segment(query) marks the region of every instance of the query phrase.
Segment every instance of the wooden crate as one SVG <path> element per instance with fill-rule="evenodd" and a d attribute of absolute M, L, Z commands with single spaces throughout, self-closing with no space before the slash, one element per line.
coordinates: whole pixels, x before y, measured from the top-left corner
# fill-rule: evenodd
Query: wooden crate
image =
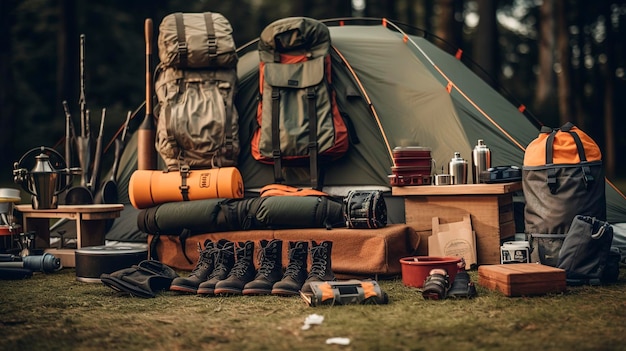
<path fill-rule="evenodd" d="M 517 263 L 513 264 L 484 265 L 478 267 L 478 284 L 492 290 L 500 291 L 507 296 L 524 296 L 541 295 L 549 293 L 557 293 L 566 291 L 566 275 L 565 270 L 535 263 Z"/>
<path fill-rule="evenodd" d="M 470 214 L 472 227 L 476 234 L 476 246 L 478 264 L 500 264 L 500 243 L 515 236 L 515 225 L 512 193 L 521 189 L 521 182 L 500 184 L 477 184 L 442 186 L 424 186 L 396 187 L 392 188 L 393 196 L 400 195 L 405 197 L 405 222 L 418 232 L 421 238 L 419 252 L 428 253 L 427 243 L 432 229 L 432 217 L 439 217 L 441 224 L 461 221 L 465 215 Z"/>

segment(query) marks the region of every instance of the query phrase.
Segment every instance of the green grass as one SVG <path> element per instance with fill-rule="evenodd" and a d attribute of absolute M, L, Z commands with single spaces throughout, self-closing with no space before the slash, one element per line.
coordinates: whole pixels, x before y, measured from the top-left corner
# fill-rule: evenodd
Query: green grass
<path fill-rule="evenodd" d="M 567 350 L 596 350 L 625 349 L 624 340 L 626 330 L 625 269 L 618 284 L 604 287 L 569 287 L 566 293 L 535 297 L 509 298 L 500 293 L 478 287 L 479 296 L 471 300 L 424 301 L 417 289 L 405 287 L 400 279 L 379 281 L 381 288 L 389 295 L 390 303 L 386 305 L 359 305 L 308 307 L 300 297 L 287 298 L 271 296 L 201 297 L 165 291 L 151 300 L 122 295 L 99 283 L 84 283 L 76 280 L 74 268 L 50 274 L 37 273 L 30 279 L 0 282 L 0 350 L 298 350 Z M 314 313 L 324 316 L 324 322 L 307 330 L 301 329 L 306 317 Z M 350 338 L 349 346 L 325 345 L 326 340 L 333 337 Z M 472 271 L 472 279 L 477 282 L 477 272 Z"/>

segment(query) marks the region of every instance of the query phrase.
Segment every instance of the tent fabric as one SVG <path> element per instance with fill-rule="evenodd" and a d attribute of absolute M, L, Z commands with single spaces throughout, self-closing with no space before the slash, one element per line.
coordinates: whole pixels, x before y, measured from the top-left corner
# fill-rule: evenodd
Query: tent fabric
<path fill-rule="evenodd" d="M 391 190 L 389 178 L 393 164 L 392 149 L 399 146 L 421 146 L 430 147 L 437 172 L 446 171 L 449 160 L 458 152 L 467 160 L 471 160 L 471 152 L 478 139 L 482 139 L 492 152 L 492 166 L 514 165 L 522 167 L 525 147 L 540 134 L 538 127 L 503 96 L 482 80 L 454 56 L 449 54 L 422 37 L 405 34 L 381 23 L 374 25 L 329 26 L 332 44 L 333 84 L 336 90 L 339 109 L 349 116 L 359 141 L 351 144 L 345 156 L 326 167 L 323 182 L 325 191 L 334 195 L 345 195 L 348 189 L 364 188 Z M 258 98 L 258 80 L 259 54 L 254 43 L 240 48 L 238 68 L 239 84 L 235 103 L 239 112 L 241 151 L 238 164 L 247 192 L 274 182 L 272 166 L 263 164 L 253 159 L 250 150 L 250 141 L 254 131 Z M 626 223 L 626 198 L 608 181 L 606 186 L 607 208 L 607 222 L 612 223 Z M 136 155 L 131 151 L 136 142 L 132 137 L 122 158 L 119 176 L 120 199 L 127 199 L 127 180 L 136 166 Z M 286 169 L 285 175 L 287 184 L 297 186 L 309 186 L 308 167 Z"/>

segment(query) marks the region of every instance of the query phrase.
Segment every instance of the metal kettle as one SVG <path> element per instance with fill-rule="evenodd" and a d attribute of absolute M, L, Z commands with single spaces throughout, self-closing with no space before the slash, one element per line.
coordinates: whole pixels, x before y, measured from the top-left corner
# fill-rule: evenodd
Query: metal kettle
<path fill-rule="evenodd" d="M 58 194 L 66 190 L 71 184 L 71 175 L 77 173 L 78 169 L 69 169 L 65 167 L 65 162 L 60 154 L 52 149 L 44 147 L 40 147 L 31 150 L 23 155 L 19 162 L 14 162 L 14 182 L 20 184 L 23 189 L 32 195 L 32 201 L 33 209 L 56 209 L 58 206 Z M 23 164 L 37 152 L 40 153 L 35 157 L 35 165 L 30 171 L 24 168 Z M 63 168 L 55 169 L 51 163 L 49 153 L 53 156 Z"/>

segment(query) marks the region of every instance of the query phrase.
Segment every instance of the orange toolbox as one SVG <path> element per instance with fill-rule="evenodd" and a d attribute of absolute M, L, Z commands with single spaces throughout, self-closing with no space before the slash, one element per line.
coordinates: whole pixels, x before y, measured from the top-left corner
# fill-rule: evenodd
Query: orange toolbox
<path fill-rule="evenodd" d="M 482 265 L 478 267 L 478 284 L 488 289 L 502 292 L 505 295 L 510 297 L 517 296 L 522 296 L 541 295 L 549 293 L 558 293 L 566 291 L 566 275 L 565 270 L 535 263 L 516 263 L 509 264 Z"/>

